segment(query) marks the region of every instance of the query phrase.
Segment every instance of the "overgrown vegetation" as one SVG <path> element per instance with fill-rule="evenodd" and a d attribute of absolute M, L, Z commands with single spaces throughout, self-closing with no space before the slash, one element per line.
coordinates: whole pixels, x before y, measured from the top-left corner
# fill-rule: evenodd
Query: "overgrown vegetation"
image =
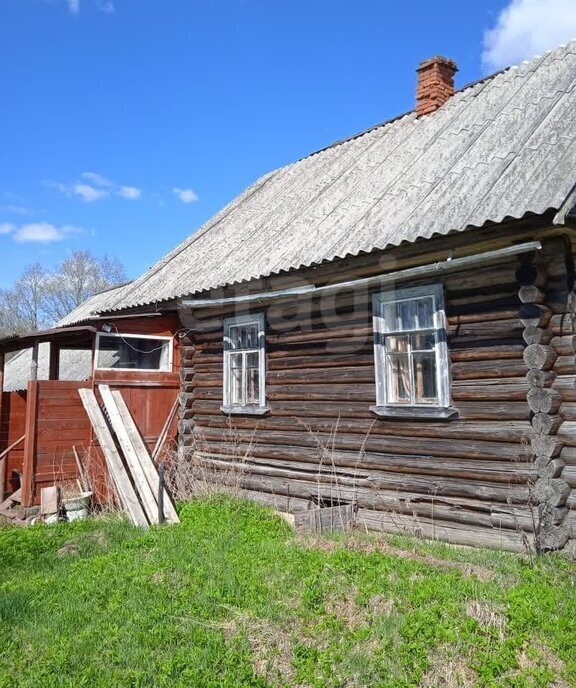
<path fill-rule="evenodd" d="M 573 567 L 556 555 L 539 559 L 534 565 L 520 556 L 358 533 L 326 538 L 296 536 L 286 521 L 247 501 L 213 496 L 181 507 L 182 524 L 142 532 L 115 518 L 60 525 L 0 529 L 0 684 L 1 688 L 102 687 L 171 687 L 306 686 L 324 687 L 379 686 L 402 687 L 417 686 L 576 686 L 576 590 Z"/>

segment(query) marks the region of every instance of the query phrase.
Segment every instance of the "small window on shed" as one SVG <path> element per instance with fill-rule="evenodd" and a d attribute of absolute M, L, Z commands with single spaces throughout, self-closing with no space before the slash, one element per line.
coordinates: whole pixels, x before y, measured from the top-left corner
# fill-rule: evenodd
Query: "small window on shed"
<path fill-rule="evenodd" d="M 265 407 L 265 347 L 264 314 L 260 313 L 255 315 L 245 315 L 225 319 L 224 326 L 224 389 L 223 410 L 227 411 L 256 409 Z"/>
<path fill-rule="evenodd" d="M 98 333 L 96 345 L 96 368 L 103 370 L 140 370 L 170 372 L 172 364 L 172 339 L 168 337 L 157 337 L 141 335 L 134 335 L 111 333 Z"/>
<path fill-rule="evenodd" d="M 422 287 L 403 289 L 375 294 L 373 300 L 373 314 L 375 338 L 375 358 L 378 407 L 448 407 L 450 400 L 449 364 L 446 340 L 443 291 L 441 285 L 430 285 Z"/>

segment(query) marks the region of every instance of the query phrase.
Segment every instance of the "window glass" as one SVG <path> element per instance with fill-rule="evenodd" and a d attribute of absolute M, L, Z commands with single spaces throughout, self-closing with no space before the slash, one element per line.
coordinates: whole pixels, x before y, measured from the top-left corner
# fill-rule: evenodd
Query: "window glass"
<path fill-rule="evenodd" d="M 170 340 L 101 334 L 98 337 L 98 347 L 96 361 L 96 367 L 101 369 L 164 370 L 168 370 L 170 355 Z"/>
<path fill-rule="evenodd" d="M 243 407 L 260 405 L 263 394 L 262 386 L 264 382 L 263 370 L 264 358 L 263 344 L 264 340 L 261 336 L 262 325 L 260 319 L 253 322 L 234 322 L 226 324 L 225 343 L 225 377 L 224 404 Z"/>
<path fill-rule="evenodd" d="M 444 320 L 437 315 L 438 302 L 442 303 L 442 290 L 433 286 L 430 294 L 423 293 L 423 288 L 406 289 L 393 293 L 385 293 L 375 297 L 375 344 L 376 348 L 378 403 L 395 405 L 438 405 L 446 401 L 447 382 L 441 380 L 448 370 L 447 350 L 445 345 L 446 337 L 436 325 Z"/>

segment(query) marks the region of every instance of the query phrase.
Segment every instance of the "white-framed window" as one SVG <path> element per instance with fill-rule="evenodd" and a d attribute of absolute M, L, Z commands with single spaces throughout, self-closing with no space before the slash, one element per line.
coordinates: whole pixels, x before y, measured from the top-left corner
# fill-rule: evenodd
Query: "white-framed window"
<path fill-rule="evenodd" d="M 265 318 L 263 313 L 232 317 L 224 319 L 224 396 L 223 403 L 225 409 L 264 409 L 266 404 L 265 385 Z"/>
<path fill-rule="evenodd" d="M 373 294 L 373 319 L 375 343 L 375 360 L 377 407 L 400 408 L 404 407 L 445 408 L 450 407 L 450 380 L 443 291 L 441 283 L 419 287 L 400 289 Z"/>
<path fill-rule="evenodd" d="M 171 372 L 172 368 L 173 348 L 172 338 L 167 336 L 143 335 L 98 332 L 96 336 L 95 368 L 101 370 L 121 370 L 128 371 L 133 370 L 167 372 Z"/>

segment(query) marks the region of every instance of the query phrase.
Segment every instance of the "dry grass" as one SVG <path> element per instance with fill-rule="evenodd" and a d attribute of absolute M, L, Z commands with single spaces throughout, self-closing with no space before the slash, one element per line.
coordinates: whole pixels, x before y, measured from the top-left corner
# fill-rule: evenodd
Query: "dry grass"
<path fill-rule="evenodd" d="M 494 629 L 497 633 L 500 640 L 504 640 L 506 631 L 507 619 L 500 609 L 490 602 L 477 600 L 469 600 L 466 606 L 466 613 L 478 623 L 483 629 L 488 630 Z"/>
<path fill-rule="evenodd" d="M 482 581 L 488 581 L 494 578 L 494 572 L 487 568 L 475 564 L 458 562 L 439 559 L 429 554 L 424 554 L 411 550 L 406 550 L 390 545 L 387 541 L 385 535 L 374 534 L 367 538 L 359 537 L 356 533 L 351 533 L 345 537 L 337 540 L 329 539 L 313 535 L 301 534 L 297 535 L 297 543 L 303 546 L 329 551 L 335 551 L 343 549 L 350 549 L 367 553 L 376 552 L 424 564 L 433 567 L 437 567 L 445 569 L 457 569 L 467 576 L 473 576 Z"/>
<path fill-rule="evenodd" d="M 477 675 L 475 671 L 469 667 L 465 659 L 459 655 L 454 649 L 448 646 L 442 646 L 433 654 L 430 660 L 430 666 L 419 684 L 419 688 L 470 688 L 476 685 Z"/>

